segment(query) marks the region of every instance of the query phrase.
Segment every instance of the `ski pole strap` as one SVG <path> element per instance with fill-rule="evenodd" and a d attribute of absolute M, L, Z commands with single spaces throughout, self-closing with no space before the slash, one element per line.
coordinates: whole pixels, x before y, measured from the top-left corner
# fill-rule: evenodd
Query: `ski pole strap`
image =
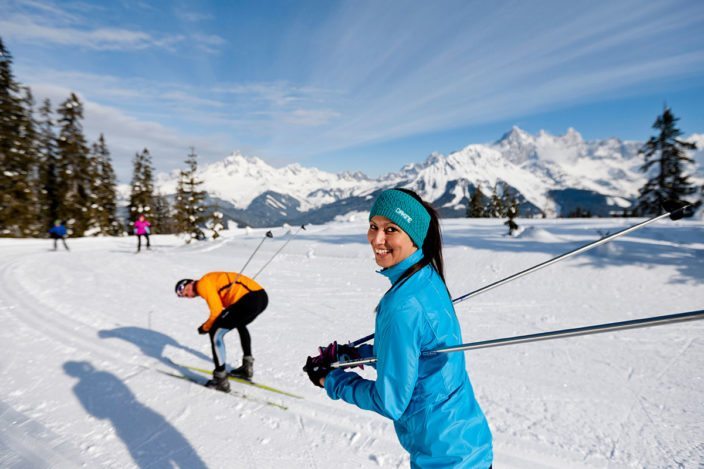
<path fill-rule="evenodd" d="M 436 354 L 495 347 L 563 338 L 640 328 L 704 319 L 704 309 L 689 312 L 617 322 L 547 332 L 488 340 L 441 348 L 434 350 L 422 352 L 421 356 L 431 356 Z M 377 362 L 376 356 L 368 358 L 332 363 L 331 368 L 345 368 Z"/>
<path fill-rule="evenodd" d="M 668 211 L 658 216 L 654 217 L 583 246 L 563 254 L 539 264 L 466 294 L 451 300 L 455 305 L 524 276 L 573 256 L 587 251 L 644 227 L 661 219 L 669 217 L 673 220 L 677 220 L 684 216 L 691 215 L 692 204 L 669 202 L 663 206 Z M 352 342 L 353 345 L 359 345 L 373 339 L 374 335 L 371 335 Z"/>

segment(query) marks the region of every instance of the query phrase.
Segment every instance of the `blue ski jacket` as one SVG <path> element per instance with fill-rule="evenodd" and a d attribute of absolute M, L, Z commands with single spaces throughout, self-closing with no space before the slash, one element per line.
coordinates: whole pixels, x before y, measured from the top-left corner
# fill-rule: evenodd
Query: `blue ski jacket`
<path fill-rule="evenodd" d="M 60 225 L 56 226 L 53 226 L 49 231 L 50 234 L 55 236 L 62 237 L 66 236 L 67 232 L 67 230 L 64 225 Z"/>
<path fill-rule="evenodd" d="M 432 266 L 426 266 L 399 285 L 394 285 L 408 268 L 421 259 L 423 253 L 419 250 L 401 263 L 379 272 L 391 280 L 393 287 L 380 301 L 377 311 L 373 351 L 376 355 L 377 381 L 366 380 L 356 373 L 337 369 L 328 374 L 325 381 L 325 389 L 330 398 L 342 400 L 392 419 L 400 443 L 410 454 L 412 468 L 489 468 L 493 461 L 492 437 L 487 421 L 476 400 L 466 369 L 464 353 L 456 353 L 421 356 L 421 352 L 462 343 L 460 327 L 448 292 L 442 279 Z M 361 352 L 370 352 L 368 347 Z"/>

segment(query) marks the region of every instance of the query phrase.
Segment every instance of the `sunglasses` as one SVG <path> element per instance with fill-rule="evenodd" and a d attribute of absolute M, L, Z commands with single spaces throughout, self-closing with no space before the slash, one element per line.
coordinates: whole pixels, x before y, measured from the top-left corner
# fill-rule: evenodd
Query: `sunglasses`
<path fill-rule="evenodd" d="M 178 297 L 183 297 L 186 286 L 190 284 L 191 283 L 183 283 L 177 287 L 176 293 Z"/>

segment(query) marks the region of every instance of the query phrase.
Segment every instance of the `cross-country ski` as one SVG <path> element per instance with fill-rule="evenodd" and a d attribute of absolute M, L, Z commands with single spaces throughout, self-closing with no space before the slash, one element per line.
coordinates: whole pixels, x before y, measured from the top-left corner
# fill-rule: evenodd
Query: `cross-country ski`
<path fill-rule="evenodd" d="M 253 387 L 275 393 L 298 399 L 303 399 L 303 397 L 268 385 L 253 381 L 250 379 L 238 378 L 240 377 L 229 375 L 228 379 L 237 383 Z M 186 365 L 183 365 L 175 363 L 175 365 L 204 374 L 209 374 L 212 372 L 203 368 Z"/>
<path fill-rule="evenodd" d="M 235 397 L 252 401 L 279 408 L 283 410 L 287 410 L 289 408 L 282 404 L 259 398 L 234 390 L 225 392 Z M 159 373 L 179 379 L 182 379 L 207 388 L 212 389 L 206 386 L 207 380 L 202 380 L 186 375 L 158 369 Z"/>

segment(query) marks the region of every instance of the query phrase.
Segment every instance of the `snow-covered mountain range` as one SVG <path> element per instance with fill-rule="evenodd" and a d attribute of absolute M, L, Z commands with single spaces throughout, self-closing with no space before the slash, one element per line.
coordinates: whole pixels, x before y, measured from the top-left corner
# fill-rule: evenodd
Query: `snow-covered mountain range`
<path fill-rule="evenodd" d="M 229 217 L 249 226 L 270 226 L 283 223 L 322 223 L 348 213 L 369 210 L 374 194 L 383 189 L 401 186 L 413 189 L 439 209 L 443 216 L 464 216 L 469 198 L 479 186 L 487 197 L 495 185 L 506 186 L 521 200 L 521 215 L 565 216 L 579 208 L 604 217 L 629 207 L 646 179 L 640 171 L 643 159 L 637 154 L 643 143 L 610 138 L 605 140 L 585 141 L 575 129 L 569 129 L 564 135 L 554 136 L 542 131 L 533 136 L 518 127 L 514 127 L 499 140 L 490 144 L 473 144 L 448 155 L 433 153 L 424 162 L 407 164 L 400 171 L 372 179 L 361 173 L 330 173 L 294 164 L 276 169 L 259 158 L 236 153 L 218 162 L 201 166 L 198 177 L 204 181 L 203 187 Z M 695 134 L 687 139 L 696 143 L 699 149 L 692 155 L 697 163 L 686 171 L 699 186 L 704 182 L 704 134 Z M 157 175 L 156 186 L 163 194 L 174 194 L 178 173 Z"/>

